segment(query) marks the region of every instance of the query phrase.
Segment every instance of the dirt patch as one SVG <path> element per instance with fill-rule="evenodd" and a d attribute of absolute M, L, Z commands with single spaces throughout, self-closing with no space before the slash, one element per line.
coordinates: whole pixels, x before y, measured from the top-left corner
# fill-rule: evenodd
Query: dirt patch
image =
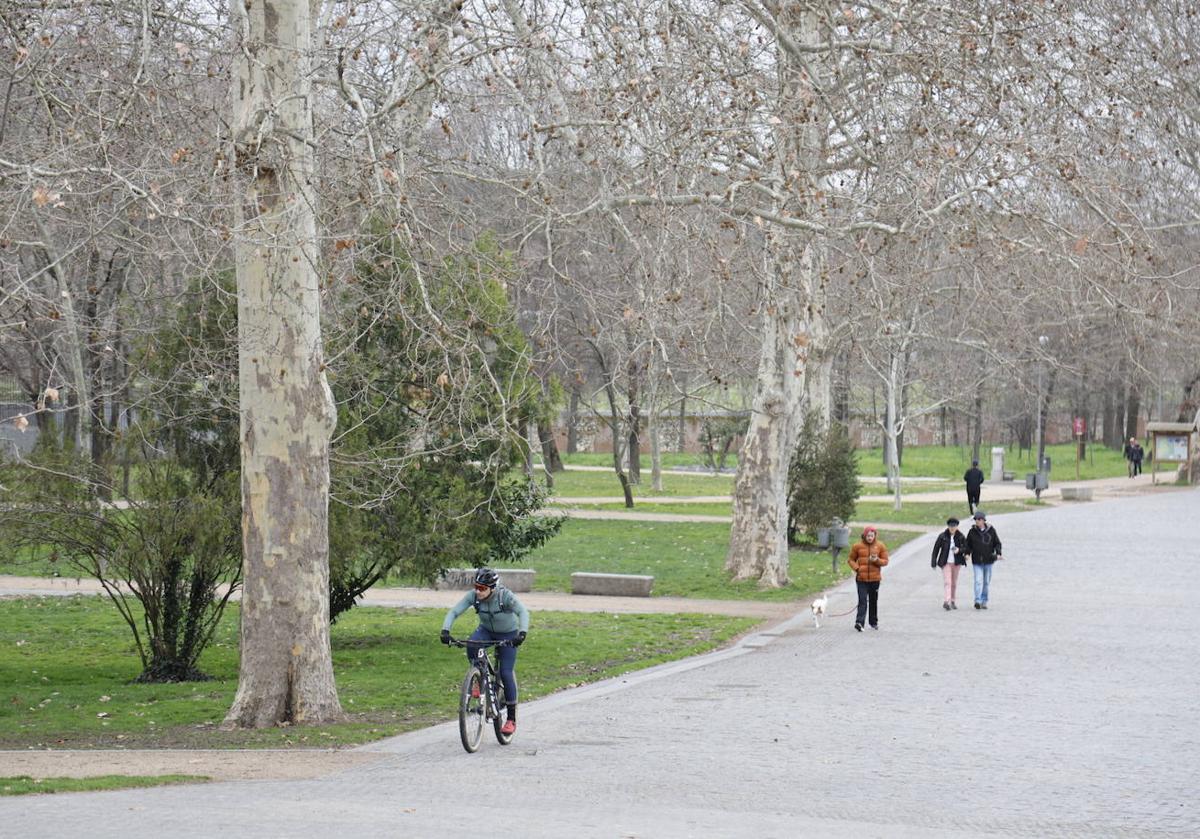
<path fill-rule="evenodd" d="M 217 780 L 295 780 L 321 777 L 343 770 L 376 762 L 385 758 L 384 754 L 343 750 L 288 749 L 284 750 L 130 750 L 0 751 L 0 777 L 27 775 L 36 778 L 65 777 L 87 777 L 112 774 L 143 776 L 178 774 L 204 776 Z"/>

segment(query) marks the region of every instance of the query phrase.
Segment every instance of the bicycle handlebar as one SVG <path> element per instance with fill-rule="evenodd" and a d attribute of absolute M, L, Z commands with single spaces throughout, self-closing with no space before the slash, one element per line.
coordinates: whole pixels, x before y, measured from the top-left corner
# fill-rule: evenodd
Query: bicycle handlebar
<path fill-rule="evenodd" d="M 469 645 L 483 647 L 498 647 L 513 646 L 512 640 L 469 640 L 465 641 L 456 639 L 451 636 L 449 639 L 449 645 L 455 647 L 464 648 Z"/>

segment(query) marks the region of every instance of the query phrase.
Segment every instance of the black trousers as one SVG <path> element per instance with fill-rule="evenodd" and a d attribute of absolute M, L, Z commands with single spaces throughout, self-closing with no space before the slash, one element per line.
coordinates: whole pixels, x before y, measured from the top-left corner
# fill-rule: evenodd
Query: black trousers
<path fill-rule="evenodd" d="M 877 608 L 878 604 L 879 581 L 868 582 L 856 581 L 858 598 L 856 618 L 856 625 L 864 625 L 864 618 L 869 616 L 869 624 L 874 627 L 878 622 Z"/>
<path fill-rule="evenodd" d="M 968 487 L 966 491 L 970 512 L 974 513 L 975 509 L 979 505 L 980 501 L 981 487 L 976 487 L 974 488 Z"/>

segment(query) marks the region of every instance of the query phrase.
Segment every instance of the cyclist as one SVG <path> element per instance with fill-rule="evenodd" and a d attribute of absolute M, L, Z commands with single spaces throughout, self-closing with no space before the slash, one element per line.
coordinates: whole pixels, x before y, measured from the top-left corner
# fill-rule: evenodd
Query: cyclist
<path fill-rule="evenodd" d="M 528 611 L 514 594 L 499 584 L 497 571 L 484 567 L 476 571 L 473 591 L 469 591 L 446 615 L 440 635 L 442 643 L 449 644 L 451 627 L 456 619 L 469 608 L 474 608 L 480 622 L 468 641 L 510 641 L 512 646 L 498 647 L 499 671 L 503 683 L 507 709 L 506 720 L 501 730 L 504 735 L 514 734 L 516 726 L 517 686 L 514 672 L 518 647 L 526 639 L 529 623 Z M 468 644 L 466 650 L 468 659 L 473 662 L 478 645 Z"/>

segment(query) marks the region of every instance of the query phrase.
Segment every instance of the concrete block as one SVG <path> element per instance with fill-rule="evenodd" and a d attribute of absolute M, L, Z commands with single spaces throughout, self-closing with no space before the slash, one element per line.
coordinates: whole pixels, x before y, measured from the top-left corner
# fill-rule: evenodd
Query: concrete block
<path fill-rule="evenodd" d="M 571 575 L 572 594 L 590 595 L 650 597 L 654 576 L 619 574 L 578 572 Z"/>
<path fill-rule="evenodd" d="M 1093 500 L 1093 487 L 1062 487 L 1061 492 L 1061 496 L 1064 501 L 1089 501 Z"/>
<path fill-rule="evenodd" d="M 534 581 L 535 571 L 531 569 L 496 569 L 498 574 L 501 585 L 514 592 L 528 592 L 532 590 Z M 439 590 L 445 590 L 449 589 L 462 590 L 470 589 L 474 582 L 475 569 L 450 568 L 444 570 L 439 578 L 435 583 L 435 588 Z"/>

